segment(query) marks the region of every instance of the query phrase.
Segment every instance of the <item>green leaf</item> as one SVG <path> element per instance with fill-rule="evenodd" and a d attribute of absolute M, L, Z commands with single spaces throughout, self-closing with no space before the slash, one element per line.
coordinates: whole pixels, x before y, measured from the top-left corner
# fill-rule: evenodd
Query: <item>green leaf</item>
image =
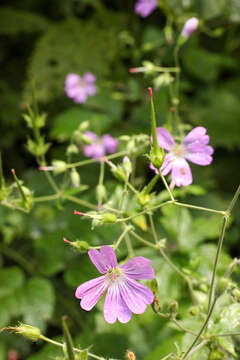
<path fill-rule="evenodd" d="M 17 10 L 6 7 L 0 8 L 0 16 L 1 20 L 0 29 L 0 34 L 9 35 L 14 35 L 18 33 L 28 32 L 30 33 L 45 30 L 48 24 L 47 20 L 43 17 L 39 15 L 34 14 L 30 12 L 24 11 L 17 9 Z"/>
<path fill-rule="evenodd" d="M 182 337 L 182 334 L 176 334 L 178 335 L 174 335 L 167 339 L 164 339 L 161 344 L 160 344 L 157 346 L 145 356 L 144 355 L 144 360 L 148 360 L 159 359 L 171 353 L 172 352 L 176 352 L 176 348 L 175 343 L 179 343 Z"/>
<path fill-rule="evenodd" d="M 55 295 L 54 290 L 51 284 L 48 280 L 38 277 L 32 277 L 26 284 L 22 290 L 22 295 L 19 300 L 20 300 L 21 311 L 24 317 L 23 322 L 33 326 L 39 327 L 40 329 L 44 329 L 47 320 L 51 318 L 54 309 L 55 299 Z"/>
<path fill-rule="evenodd" d="M 224 336 L 226 337 L 221 337 L 217 338 L 218 341 L 222 348 L 226 350 L 231 354 L 234 356 L 236 356 L 236 353 L 234 348 L 234 344 L 232 338 L 228 336 Z"/>
<path fill-rule="evenodd" d="M 64 279 L 66 283 L 70 286 L 75 288 L 82 283 L 96 277 L 100 276 L 99 272 L 96 269 L 91 263 L 89 258 L 87 254 L 86 255 L 82 255 L 77 258 L 67 269 L 64 274 Z"/>

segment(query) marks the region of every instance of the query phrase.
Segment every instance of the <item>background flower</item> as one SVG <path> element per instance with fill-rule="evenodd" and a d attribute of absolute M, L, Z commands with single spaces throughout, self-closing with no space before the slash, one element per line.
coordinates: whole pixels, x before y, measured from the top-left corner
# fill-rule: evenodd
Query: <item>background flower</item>
<path fill-rule="evenodd" d="M 193 18 L 188 19 L 184 25 L 184 26 L 182 30 L 181 35 L 187 38 L 195 31 L 196 31 L 197 27 L 198 27 L 199 21 L 196 17 L 191 17 Z"/>
<path fill-rule="evenodd" d="M 106 153 L 112 153 L 116 152 L 118 145 L 118 140 L 113 137 L 109 134 L 105 134 L 100 138 L 94 133 L 90 131 L 86 131 L 85 134 L 91 141 L 91 144 L 87 145 L 85 145 L 83 151 L 84 151 L 84 155 L 88 157 L 97 158 L 103 157 Z"/>
<path fill-rule="evenodd" d="M 139 14 L 143 17 L 147 17 L 148 16 L 157 8 L 157 4 L 158 0 L 138 0 L 135 5 L 135 12 Z"/>
<path fill-rule="evenodd" d="M 111 324 L 118 320 L 123 323 L 127 322 L 131 319 L 132 313 L 139 314 L 143 313 L 146 309 L 147 304 L 153 303 L 154 296 L 151 290 L 142 284 L 136 281 L 140 279 L 154 279 L 154 270 L 150 265 L 151 261 L 143 257 L 136 257 L 130 260 L 123 265 L 119 266 L 113 248 L 108 246 L 102 246 L 100 251 L 93 249 L 88 252 L 90 259 L 98 270 L 103 276 L 94 279 L 81 284 L 77 289 L 75 295 L 78 299 L 81 299 L 80 306 L 85 310 L 90 311 L 95 305 L 107 289 L 107 293 L 104 306 L 104 317 L 107 322 Z"/>
<path fill-rule="evenodd" d="M 75 74 L 69 74 L 66 76 L 65 85 L 65 89 L 66 95 L 74 100 L 74 102 L 79 103 L 85 103 L 88 97 L 89 96 L 93 96 L 96 92 L 96 88 L 95 84 L 96 78 L 92 73 L 88 72 L 81 77 L 79 75 Z"/>
<path fill-rule="evenodd" d="M 178 186 L 186 186 L 192 183 L 192 175 L 190 167 L 188 164 L 187 159 L 193 163 L 203 166 L 209 165 L 213 161 L 212 155 L 214 151 L 212 147 L 208 145 L 209 141 L 209 137 L 206 133 L 206 129 L 203 127 L 197 127 L 190 131 L 188 134 L 180 144 L 176 144 L 171 134 L 164 128 L 158 126 L 157 131 L 157 135 L 158 145 L 168 152 L 168 153 L 165 157 L 161 170 L 163 175 L 166 176 L 171 170 L 172 181 Z M 150 168 L 155 170 L 156 174 L 159 171 L 150 163 Z"/>

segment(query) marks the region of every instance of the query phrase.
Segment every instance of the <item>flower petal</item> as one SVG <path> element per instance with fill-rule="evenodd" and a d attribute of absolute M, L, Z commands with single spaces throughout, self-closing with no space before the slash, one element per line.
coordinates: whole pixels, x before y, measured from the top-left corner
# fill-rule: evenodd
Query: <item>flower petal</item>
<path fill-rule="evenodd" d="M 207 151 L 205 152 L 198 152 L 190 153 L 185 156 L 185 158 L 193 163 L 203 166 L 205 166 L 209 165 L 212 161 L 213 160 L 212 156 L 207 153 Z"/>
<path fill-rule="evenodd" d="M 100 144 L 93 144 L 89 145 L 85 145 L 83 149 L 84 155 L 88 157 L 91 157 L 95 159 L 103 157 L 105 155 L 105 151 L 104 147 Z"/>
<path fill-rule="evenodd" d="M 199 126 L 200 127 L 196 127 L 190 131 L 186 137 L 184 138 L 183 142 L 184 144 L 188 144 L 195 141 L 199 141 L 199 139 L 204 138 L 205 135 L 207 131 L 206 128 Z"/>
<path fill-rule="evenodd" d="M 104 276 L 101 276 L 101 277 L 91 280 L 79 286 L 76 291 L 75 296 L 82 299 L 80 303 L 80 305 L 84 310 L 89 311 L 93 308 L 105 291 L 107 289 L 108 285 L 106 281 Z"/>
<path fill-rule="evenodd" d="M 149 166 L 150 168 L 150 169 L 155 171 L 155 174 L 158 174 L 159 172 L 153 165 L 151 162 Z"/>
<path fill-rule="evenodd" d="M 86 72 L 83 76 L 84 81 L 87 83 L 91 84 L 95 82 L 96 80 L 96 78 L 94 74 L 90 72 Z"/>
<path fill-rule="evenodd" d="M 126 278 L 125 282 L 119 284 L 120 291 L 123 298 L 127 306 L 133 313 L 138 314 L 145 312 L 147 304 L 151 304 L 154 300 L 154 296 L 151 290 L 142 284 L 130 278 Z"/>
<path fill-rule="evenodd" d="M 172 169 L 173 163 L 174 165 L 175 157 L 170 153 L 166 155 L 163 163 L 161 167 L 161 171 L 163 176 L 166 176 Z"/>
<path fill-rule="evenodd" d="M 155 130 L 157 130 L 157 139 L 159 147 L 160 147 L 168 151 L 170 151 L 171 150 L 174 145 L 175 147 L 175 142 L 172 136 L 166 129 L 162 127 L 159 127 Z M 152 141 L 152 138 L 151 139 Z"/>
<path fill-rule="evenodd" d="M 100 250 L 92 249 L 88 251 L 88 254 L 92 262 L 98 270 L 99 272 L 104 274 L 110 269 L 116 268 L 118 265 L 115 253 L 112 247 L 108 246 L 102 246 Z"/>
<path fill-rule="evenodd" d="M 177 185 L 175 186 L 187 186 L 192 183 L 192 175 L 191 170 L 186 160 L 182 158 L 176 158 L 172 166 L 172 170 L 171 174 L 173 182 Z"/>
<path fill-rule="evenodd" d="M 104 147 L 106 152 L 111 153 L 117 152 L 116 151 L 118 146 L 118 140 L 113 137 L 110 134 L 106 134 L 102 136 L 102 143 Z"/>
<path fill-rule="evenodd" d="M 111 324 L 112 324 L 118 319 L 121 323 L 125 323 L 127 322 L 131 319 L 132 313 L 128 307 L 126 305 L 121 294 L 117 284 L 112 285 L 114 286 L 109 287 L 106 297 L 104 305 L 104 317 L 107 322 Z"/>
<path fill-rule="evenodd" d="M 155 275 L 154 276 L 154 271 L 152 267 L 150 266 L 151 262 L 151 261 L 143 257 L 139 256 L 132 259 L 126 262 L 124 265 L 120 266 L 120 268 L 124 269 L 124 274 L 128 277 L 132 278 L 133 279 L 153 279 Z"/>

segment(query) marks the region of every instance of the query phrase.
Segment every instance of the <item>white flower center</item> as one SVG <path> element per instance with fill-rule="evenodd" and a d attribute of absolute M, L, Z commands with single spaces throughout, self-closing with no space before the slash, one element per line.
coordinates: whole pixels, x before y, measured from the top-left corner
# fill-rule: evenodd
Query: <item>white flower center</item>
<path fill-rule="evenodd" d="M 111 269 L 108 269 L 108 271 L 106 275 L 106 277 L 110 284 L 111 283 L 117 283 L 123 279 L 123 274 L 121 269 L 119 268 L 115 268 Z"/>
<path fill-rule="evenodd" d="M 186 152 L 185 147 L 181 144 L 177 144 L 174 149 L 173 152 L 175 156 L 180 157 L 184 157 L 184 156 Z"/>

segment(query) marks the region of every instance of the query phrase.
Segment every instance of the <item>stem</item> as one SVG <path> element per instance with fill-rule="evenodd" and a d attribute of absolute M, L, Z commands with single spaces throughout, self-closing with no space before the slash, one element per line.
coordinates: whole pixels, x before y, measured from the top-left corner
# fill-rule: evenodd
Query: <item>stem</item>
<path fill-rule="evenodd" d="M 97 206 L 92 204 L 87 201 L 81 199 L 81 200 L 75 197 L 68 195 L 64 195 L 64 197 L 63 198 L 73 202 L 81 205 L 91 209 L 93 210 L 97 210 Z"/>
<path fill-rule="evenodd" d="M 214 267 L 211 281 L 208 306 L 208 312 L 211 306 L 212 300 L 215 294 L 215 285 L 216 273 L 220 255 L 224 238 L 228 217 L 225 216 L 223 219 L 222 227 L 220 235 L 218 244 L 217 251 L 214 263 Z"/>
<path fill-rule="evenodd" d="M 52 195 L 44 196 L 36 197 L 32 200 L 35 202 L 44 202 L 55 200 L 61 197 L 60 194 L 54 194 Z"/>
<path fill-rule="evenodd" d="M 155 249 L 156 249 L 160 248 L 156 245 L 144 239 L 132 230 L 130 232 L 131 235 L 144 244 Z"/>
<path fill-rule="evenodd" d="M 3 189 L 5 184 L 4 178 L 3 175 L 2 160 L 2 155 L 0 151 L 0 189 Z"/>
<path fill-rule="evenodd" d="M 159 173 L 166 189 L 168 192 L 171 199 L 171 201 L 175 202 L 174 196 L 173 195 L 169 187 L 165 178 L 162 174 L 159 168 Z"/>
<path fill-rule="evenodd" d="M 91 164 L 99 162 L 102 158 L 102 157 L 95 159 L 91 159 L 85 160 L 78 162 L 66 165 L 66 168 L 70 168 L 83 166 L 89 164 Z M 128 152 L 126 151 L 122 151 L 105 157 L 108 159 L 112 159 L 123 156 L 128 154 Z"/>
<path fill-rule="evenodd" d="M 123 232 L 120 236 L 115 245 L 114 246 L 115 251 L 119 246 L 121 242 L 125 236 L 132 228 L 132 226 L 126 226 Z"/>
<path fill-rule="evenodd" d="M 216 298 L 215 298 L 210 308 L 206 318 L 198 334 L 189 348 L 186 352 L 181 360 L 185 360 L 189 358 L 189 356 L 188 356 L 191 352 L 191 351 L 194 347 L 197 342 L 201 336 L 207 325 L 212 313 L 214 307 L 216 302 Z"/>
<path fill-rule="evenodd" d="M 162 175 L 159 174 L 155 175 L 149 183 L 145 188 L 144 190 L 143 188 L 143 193 L 146 194 L 148 194 L 152 189 L 154 187 L 158 180 L 161 176 Z"/>
<path fill-rule="evenodd" d="M 59 192 L 59 189 L 56 183 L 49 172 L 50 171 L 44 171 L 44 173 L 47 179 L 53 190 L 57 193 Z"/>
<path fill-rule="evenodd" d="M 99 181 L 99 185 L 103 185 L 104 177 L 104 164 L 105 164 L 102 158 L 100 165 L 100 170 Z"/>
<path fill-rule="evenodd" d="M 196 336 L 197 334 L 195 333 L 191 330 L 186 328 L 180 324 L 177 320 L 173 318 L 173 319 L 170 320 L 181 330 L 187 333 L 189 333 Z"/>
<path fill-rule="evenodd" d="M 239 185 L 230 204 L 227 210 L 228 213 L 231 213 L 232 210 L 235 205 L 236 201 L 237 201 L 239 196 L 240 196 L 240 185 Z"/>
<path fill-rule="evenodd" d="M 157 71 L 162 72 L 180 72 L 180 71 L 179 67 L 170 67 L 166 68 L 164 67 L 156 66 L 153 68 Z"/>
<path fill-rule="evenodd" d="M 221 211 L 208 208 L 202 207 L 197 206 L 183 203 L 175 202 L 174 201 L 174 205 L 182 207 L 191 208 L 197 210 L 203 211 L 210 212 L 222 215 L 225 215 L 226 213 L 225 211 Z"/>
<path fill-rule="evenodd" d="M 128 249 L 128 253 L 130 258 L 134 256 L 134 251 L 132 245 L 131 240 L 128 233 L 127 232 L 125 238 L 127 249 Z"/>
<path fill-rule="evenodd" d="M 209 339 L 204 339 L 202 342 L 189 352 L 188 356 L 185 358 L 187 360 L 188 359 L 196 352 L 204 346 L 209 342 Z"/>
<path fill-rule="evenodd" d="M 157 137 L 156 124 L 156 120 L 154 104 L 153 99 L 152 93 L 152 89 L 150 88 L 148 88 L 150 96 L 151 106 L 151 110 L 152 128 L 152 135 L 153 145 L 154 153 L 157 154 L 158 152 L 158 144 Z"/>
<path fill-rule="evenodd" d="M 127 181 L 126 180 L 126 184 L 129 188 L 129 190 L 130 188 L 132 192 L 138 195 L 138 191 L 134 188 L 132 184 Z"/>
<path fill-rule="evenodd" d="M 230 333 L 215 334 L 211 335 L 211 337 L 216 337 L 231 336 L 240 336 L 240 332 L 228 332 Z"/>
<path fill-rule="evenodd" d="M 44 341 L 52 344 L 56 346 L 64 348 L 64 344 L 53 340 L 44 336 L 45 335 L 40 335 L 39 339 L 43 340 Z M 100 360 L 105 360 L 105 358 L 98 356 L 89 352 L 88 351 L 88 355 L 93 358 Z M 76 349 L 78 348 L 73 348 L 74 351 L 80 353 L 84 350 Z"/>

